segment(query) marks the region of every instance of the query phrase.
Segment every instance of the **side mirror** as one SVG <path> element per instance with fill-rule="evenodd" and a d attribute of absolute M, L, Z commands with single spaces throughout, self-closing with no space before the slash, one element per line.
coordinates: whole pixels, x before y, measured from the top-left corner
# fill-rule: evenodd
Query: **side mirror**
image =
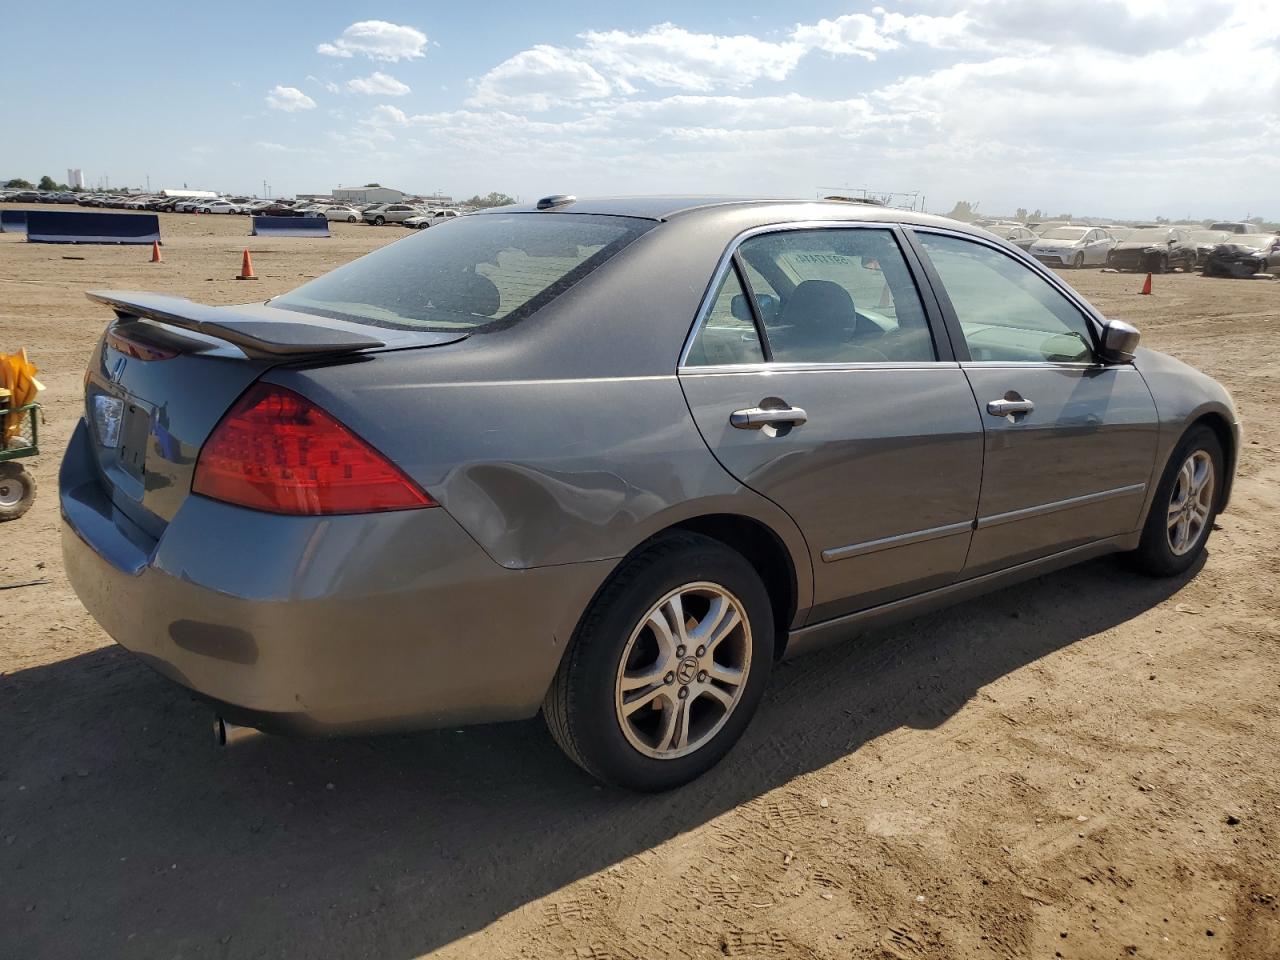
<path fill-rule="evenodd" d="M 1125 364 L 1133 361 L 1140 338 L 1140 333 L 1134 326 L 1122 320 L 1110 319 L 1105 322 L 1102 333 L 1101 358 L 1105 363 L 1116 364 Z"/>

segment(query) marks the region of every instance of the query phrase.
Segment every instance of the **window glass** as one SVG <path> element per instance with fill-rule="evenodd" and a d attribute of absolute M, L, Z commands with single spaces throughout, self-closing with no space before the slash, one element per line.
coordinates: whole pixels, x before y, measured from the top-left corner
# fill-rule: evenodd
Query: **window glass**
<path fill-rule="evenodd" d="M 1087 362 L 1093 359 L 1088 325 L 1083 315 L 1070 301 L 1030 268 L 998 251 L 968 240 L 921 232 L 918 236 L 940 277 L 955 310 L 973 361 L 1057 362 Z"/>
<path fill-rule="evenodd" d="M 572 286 L 653 226 L 653 222 L 625 217 L 576 214 L 487 214 L 459 218 L 445 229 L 422 231 L 393 243 L 303 285 L 273 301 L 274 305 L 327 317 L 397 329 L 480 330 L 499 322 L 510 323 L 532 314 Z"/>
<path fill-rule="evenodd" d="M 750 238 L 738 248 L 758 303 L 774 362 L 924 362 L 937 360 L 925 313 L 900 249 L 890 230 L 857 228 L 783 231 Z"/>
<path fill-rule="evenodd" d="M 757 363 L 763 362 L 764 355 L 746 296 L 736 270 L 731 266 L 726 273 L 708 314 L 692 345 L 686 360 L 686 365 L 693 366 Z"/>

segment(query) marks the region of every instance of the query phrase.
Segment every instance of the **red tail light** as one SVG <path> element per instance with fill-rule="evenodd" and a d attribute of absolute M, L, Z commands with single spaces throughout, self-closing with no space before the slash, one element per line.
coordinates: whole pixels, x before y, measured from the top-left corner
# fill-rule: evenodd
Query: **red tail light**
<path fill-rule="evenodd" d="M 307 399 L 283 387 L 259 383 L 250 388 L 225 415 L 201 449 L 196 466 L 192 492 L 219 500 L 267 512 L 308 515 L 364 513 L 437 506 L 436 502 L 389 460 L 333 417 Z"/>

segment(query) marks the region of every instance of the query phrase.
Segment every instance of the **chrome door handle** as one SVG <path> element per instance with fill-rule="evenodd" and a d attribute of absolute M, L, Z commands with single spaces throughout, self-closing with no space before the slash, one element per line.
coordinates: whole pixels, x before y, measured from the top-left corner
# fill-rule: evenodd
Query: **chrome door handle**
<path fill-rule="evenodd" d="M 775 426 L 784 424 L 798 426 L 807 422 L 807 412 L 799 407 L 767 408 L 755 407 L 731 412 L 730 422 L 733 427 L 741 429 L 759 429 L 767 425 Z"/>
<path fill-rule="evenodd" d="M 1031 413 L 1036 407 L 1031 400 L 1023 399 L 1016 400 L 1006 399 L 999 399 L 987 402 L 987 412 L 991 415 L 1000 417 Z"/>

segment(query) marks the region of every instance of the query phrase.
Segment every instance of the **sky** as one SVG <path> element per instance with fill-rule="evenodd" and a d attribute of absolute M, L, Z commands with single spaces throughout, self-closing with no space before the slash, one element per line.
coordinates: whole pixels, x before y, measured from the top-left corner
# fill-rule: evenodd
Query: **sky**
<path fill-rule="evenodd" d="M 199 188 L 283 196 L 375 181 L 419 194 L 437 190 L 459 198 L 495 190 L 528 199 L 548 194 L 705 193 L 811 197 L 842 187 L 921 194 L 929 210 L 944 213 L 961 198 L 994 215 L 1026 209 L 1121 218 L 1280 216 L 1280 17 L 1266 0 L 919 0 L 911 2 L 672 2 L 442 3 L 431 0 L 184 3 L 62 0 L 55 8 L 8 4 L 0 21 L 11 38 L 0 61 L 0 177 L 65 178 L 67 167 L 82 167 L 90 184 Z"/>

